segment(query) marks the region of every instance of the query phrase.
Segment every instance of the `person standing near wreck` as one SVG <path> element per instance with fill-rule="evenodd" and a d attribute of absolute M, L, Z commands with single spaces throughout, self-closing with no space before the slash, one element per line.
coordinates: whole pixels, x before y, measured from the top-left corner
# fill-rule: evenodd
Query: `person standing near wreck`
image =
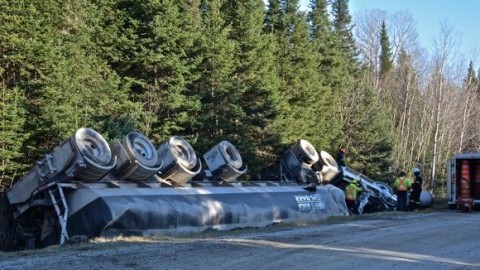
<path fill-rule="evenodd" d="M 397 211 L 407 211 L 407 192 L 411 189 L 412 183 L 411 179 L 409 178 L 404 170 L 401 170 L 397 178 L 394 183 L 395 186 L 397 191 Z"/>
<path fill-rule="evenodd" d="M 358 193 L 362 191 L 362 189 L 360 183 L 356 180 L 352 180 L 352 182 L 348 185 L 347 186 L 344 191 L 345 193 L 345 198 L 346 204 L 350 214 L 354 214 L 358 215 L 359 214 L 358 210 L 357 199 Z"/>
<path fill-rule="evenodd" d="M 342 168 L 346 166 L 345 159 L 346 153 L 346 149 L 341 145 L 340 145 L 336 156 L 336 160 L 338 167 L 339 170 L 338 179 L 343 179 L 344 173 L 344 169 Z"/>
<path fill-rule="evenodd" d="M 412 184 L 412 191 L 410 195 L 410 209 L 412 210 L 416 210 L 420 209 L 420 197 L 422 190 L 422 185 L 423 179 L 421 175 L 420 174 L 420 169 L 418 168 L 413 168 L 413 173 L 415 177 Z"/>
<path fill-rule="evenodd" d="M 336 160 L 339 166 L 343 167 L 346 166 L 345 159 L 346 154 L 346 150 L 341 144 L 340 146 L 337 153 Z"/>

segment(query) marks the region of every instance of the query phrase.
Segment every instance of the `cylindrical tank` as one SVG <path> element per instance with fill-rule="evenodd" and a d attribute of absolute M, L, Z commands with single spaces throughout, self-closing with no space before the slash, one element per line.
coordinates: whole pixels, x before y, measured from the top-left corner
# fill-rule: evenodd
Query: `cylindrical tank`
<path fill-rule="evenodd" d="M 420 207 L 424 208 L 427 207 L 431 206 L 433 203 L 433 198 L 432 194 L 428 191 L 422 191 L 420 195 Z"/>
<path fill-rule="evenodd" d="M 117 165 L 113 173 L 122 179 L 124 179 L 135 181 L 144 181 L 159 171 L 160 166 L 156 150 L 151 141 L 144 135 L 138 132 L 130 132 L 119 141 L 115 141 L 112 145 L 112 151 L 117 157 Z"/>
<path fill-rule="evenodd" d="M 281 222 L 303 222 L 323 220 L 331 216 L 343 216 L 348 215 L 343 191 L 331 185 L 322 185 L 314 192 L 304 190 L 301 186 L 293 184 L 289 185 L 256 182 L 245 185 L 239 182 L 226 186 L 221 186 L 208 184 L 204 186 L 175 188 L 171 187 L 159 187 L 152 183 L 146 183 L 152 188 L 141 188 L 130 186 L 126 183 L 120 183 L 114 188 L 94 183 L 85 183 L 66 195 L 70 206 L 68 228 L 69 235 L 85 235 L 89 237 L 125 235 L 152 235 L 193 232 L 199 232 L 207 230 L 225 230 L 249 227 L 262 227 Z"/>
<path fill-rule="evenodd" d="M 164 179 L 169 180 L 178 185 L 182 185 L 184 184 L 199 173 L 201 169 L 201 164 L 197 157 L 193 148 L 186 140 L 179 136 L 172 136 L 169 140 L 160 145 L 157 149 L 157 154 L 162 163 L 162 166 L 159 173 L 159 176 Z"/>
<path fill-rule="evenodd" d="M 242 158 L 239 152 L 234 145 L 227 141 L 222 141 L 209 150 L 208 152 L 204 154 L 204 159 L 208 168 L 212 174 L 213 181 L 220 179 L 227 182 L 230 182 L 234 180 L 244 173 L 246 172 L 246 167 L 243 162 Z"/>

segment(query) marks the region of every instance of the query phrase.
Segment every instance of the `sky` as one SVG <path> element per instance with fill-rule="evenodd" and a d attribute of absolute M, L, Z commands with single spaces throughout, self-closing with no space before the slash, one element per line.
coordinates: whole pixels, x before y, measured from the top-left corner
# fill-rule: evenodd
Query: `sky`
<path fill-rule="evenodd" d="M 410 13 L 416 22 L 419 40 L 422 46 L 427 50 L 431 50 L 433 46 L 433 40 L 437 39 L 440 35 L 440 26 L 441 22 L 446 21 L 458 35 L 461 40 L 458 40 L 459 52 L 471 60 L 480 52 L 480 40 L 477 28 L 480 26 L 480 1 L 476 0 L 349 0 L 349 11 L 353 17 L 356 13 L 371 9 L 379 9 L 387 11 L 390 14 L 399 11 L 406 11 Z"/>
<path fill-rule="evenodd" d="M 480 0 L 349 0 L 349 12 L 353 16 L 366 10 L 377 9 L 384 10 L 391 14 L 397 11 L 406 11 L 410 13 L 416 22 L 416 26 L 421 46 L 430 51 L 433 46 L 433 40 L 440 36 L 440 25 L 442 21 L 446 21 L 461 38 L 458 42 L 459 52 L 469 59 L 477 62 L 480 55 L 476 56 L 480 51 L 480 37 L 478 28 L 480 27 Z M 309 0 L 301 0 L 301 8 L 304 9 L 308 6 Z"/>

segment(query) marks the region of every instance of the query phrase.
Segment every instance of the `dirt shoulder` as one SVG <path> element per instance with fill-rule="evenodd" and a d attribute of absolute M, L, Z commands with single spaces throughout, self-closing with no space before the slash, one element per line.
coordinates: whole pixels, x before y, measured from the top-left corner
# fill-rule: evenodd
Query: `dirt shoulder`
<path fill-rule="evenodd" d="M 89 243 L 51 247 L 40 250 L 0 254 L 0 269 L 67 269 L 71 270 L 102 269 L 251 269 L 257 268 L 266 269 L 292 268 L 297 269 L 313 268 L 332 269 L 346 269 L 354 267 L 358 269 L 406 269 L 414 267 L 418 269 L 472 269 L 480 267 L 478 260 L 480 253 L 478 249 L 480 213 L 464 213 L 453 211 L 436 210 L 411 213 L 386 213 L 372 214 L 355 217 L 337 217 L 313 224 L 281 224 L 264 228 L 253 228 L 222 232 L 208 232 L 170 237 L 96 239 Z"/>

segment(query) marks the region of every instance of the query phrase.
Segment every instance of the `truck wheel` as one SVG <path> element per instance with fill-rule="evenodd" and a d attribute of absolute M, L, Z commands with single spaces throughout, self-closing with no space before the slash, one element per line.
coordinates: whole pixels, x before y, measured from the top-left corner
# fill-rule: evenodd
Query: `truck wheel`
<path fill-rule="evenodd" d="M 169 143 L 169 147 L 177 162 L 186 168 L 190 170 L 194 168 L 197 164 L 197 158 L 194 150 L 192 146 L 186 140 L 179 136 L 171 136 Z"/>
<path fill-rule="evenodd" d="M 320 155 L 319 157 L 320 161 L 323 166 L 327 166 L 339 168 L 337 163 L 336 161 L 328 152 L 324 151 L 320 151 Z"/>
<path fill-rule="evenodd" d="M 136 159 L 142 164 L 148 167 L 155 167 L 158 162 L 158 157 L 155 148 L 150 140 L 142 134 L 137 132 L 131 132 L 125 136 L 122 141 L 122 144 L 130 157 Z"/>
<path fill-rule="evenodd" d="M 75 143 L 82 156 L 87 159 L 99 165 L 105 166 L 109 164 L 111 160 L 112 156 L 110 148 L 108 144 L 105 140 L 99 133 L 92 129 L 88 128 L 79 128 L 75 134 Z"/>
<path fill-rule="evenodd" d="M 329 182 L 335 178 L 340 172 L 340 168 L 335 160 L 329 153 L 325 151 L 321 151 L 320 154 L 320 160 L 323 164 L 321 172 L 323 179 L 324 182 Z"/>
<path fill-rule="evenodd" d="M 307 141 L 302 139 L 297 144 L 292 147 L 292 150 L 296 156 L 304 162 L 308 164 L 312 164 L 316 163 L 319 159 L 319 157 L 318 153 L 315 148 L 311 143 Z"/>
<path fill-rule="evenodd" d="M 237 169 L 241 168 L 243 164 L 242 158 L 239 152 L 231 143 L 226 141 L 221 141 L 220 146 L 221 152 L 227 162 L 233 167 Z"/>

